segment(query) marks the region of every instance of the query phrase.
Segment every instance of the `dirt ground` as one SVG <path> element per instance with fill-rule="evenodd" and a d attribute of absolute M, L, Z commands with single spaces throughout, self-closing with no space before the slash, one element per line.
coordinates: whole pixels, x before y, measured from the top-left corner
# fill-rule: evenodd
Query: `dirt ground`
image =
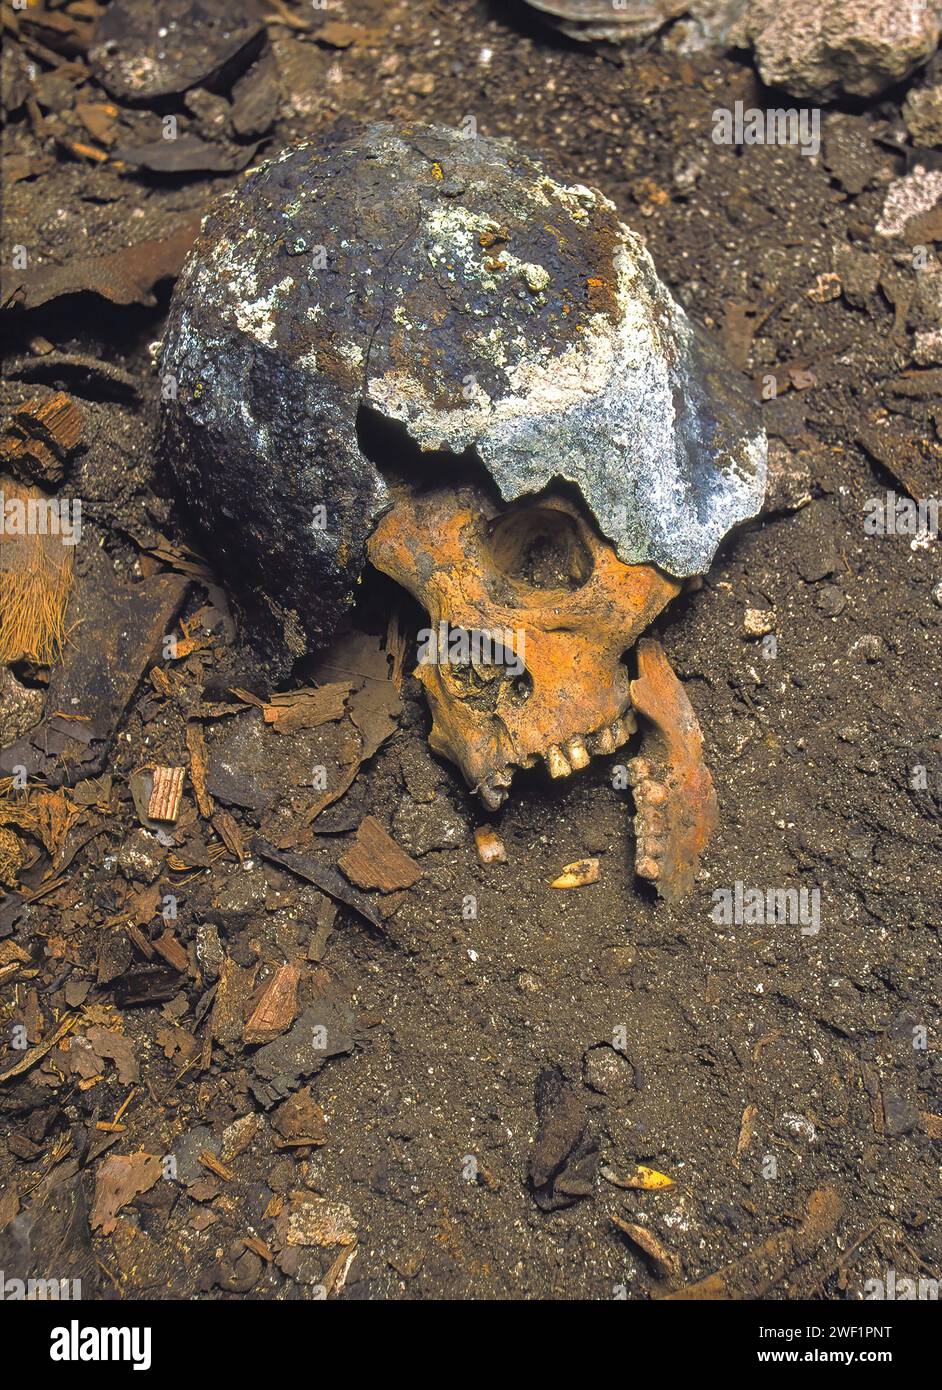
<path fill-rule="evenodd" d="M 160 386 L 153 363 L 172 283 L 162 278 L 151 303 L 116 304 L 88 291 L 9 311 L 3 409 L 63 388 L 86 412 L 86 444 L 63 487 L 82 498 L 87 537 L 76 553 L 76 602 L 87 604 L 69 639 L 99 667 L 118 662 L 131 593 L 162 578 L 172 585 L 152 619 L 154 644 L 180 595 L 177 656 L 159 657 L 121 709 L 99 765 L 71 764 L 62 833 L 32 834 L 35 858 L 0 905 L 0 1265 L 8 1277 L 80 1277 L 86 1298 L 654 1299 L 729 1266 L 728 1287 L 758 1298 L 864 1299 L 869 1280 L 942 1278 L 940 951 L 942 755 L 938 538 L 866 533 L 867 499 L 940 492 L 940 375 L 914 358 L 916 334 L 938 325 L 938 217 L 885 234 L 888 189 L 917 165 L 942 168 L 942 157 L 907 145 L 899 93 L 857 109 L 826 109 L 817 158 L 793 146 L 723 147 L 711 139 L 713 109 L 768 101 L 747 58 L 681 53 L 671 38 L 600 52 L 556 37 L 519 7 L 469 0 L 348 0 L 296 28 L 270 21 L 267 40 L 280 46 L 280 107 L 267 132 L 219 148 L 259 146 L 254 162 L 338 118 L 417 118 L 512 137 L 610 196 L 647 241 L 664 282 L 754 382 L 772 447 L 808 489 L 729 537 L 701 588 L 672 604 L 655 628 L 696 709 L 717 788 L 721 823 L 691 897 L 670 907 L 634 878 L 630 794 L 612 785 L 618 754 L 559 784 L 525 773 L 495 821 L 508 861 L 480 864 L 472 832 L 487 819 L 452 768 L 429 753 L 422 691 L 407 674 L 382 745 L 304 839 L 304 768 L 344 761 L 345 722 L 280 736 L 229 689 L 271 694 L 229 622 L 222 593 L 184 549 L 191 537 L 154 449 Z M 46 105 L 15 111 L 5 137 L 4 267 L 21 244 L 34 271 L 164 238 L 242 175 L 146 171 L 112 152 L 160 138 L 160 109 L 123 106 L 111 147 L 75 126 L 74 106 L 111 98 L 67 73 Z M 421 866 L 415 886 L 351 907 L 258 852 L 255 837 L 333 867 L 369 812 Z M 191 776 L 173 834 L 145 828 L 132 797 L 131 774 L 146 765 L 192 766 L 204 753 L 213 812 L 202 815 Z M 735 885 L 819 890 L 817 924 L 716 921 L 714 890 Z M 392 613 L 410 638 L 421 615 L 375 574 L 364 584 L 351 649 L 375 657 Z M 298 960 L 297 1022 L 276 1041 L 246 1043 L 245 1030 L 267 983 Z M 547 886 L 566 863 L 598 856 L 600 881 L 566 893 Z M 312 1053 L 297 1030 L 329 1017 L 332 1048 Z M 327 19 L 364 26 L 349 43 L 316 42 Z M 641 1164 L 673 1179 L 661 1189 L 625 1186 Z M 552 1169 L 550 1201 L 536 1201 L 533 1163 Z M 772 614 L 765 639 L 744 626 L 750 609 Z M 49 674 L 17 667 L 26 685 L 43 693 Z M 56 787 L 48 758 L 30 784 Z M 213 122 L 177 106 L 184 127 Z"/>

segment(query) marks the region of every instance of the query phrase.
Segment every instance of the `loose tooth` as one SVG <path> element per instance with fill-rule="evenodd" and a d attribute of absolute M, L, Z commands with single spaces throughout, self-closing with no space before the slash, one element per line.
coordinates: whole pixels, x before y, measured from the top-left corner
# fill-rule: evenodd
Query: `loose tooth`
<path fill-rule="evenodd" d="M 593 738 L 593 743 L 595 751 L 600 754 L 609 754 L 614 752 L 616 747 L 615 740 L 610 728 L 602 728 L 596 732 Z"/>
<path fill-rule="evenodd" d="M 590 758 L 583 738 L 577 735 L 568 740 L 566 744 L 566 755 L 573 768 L 578 769 L 583 768 L 589 764 Z"/>
<path fill-rule="evenodd" d="M 482 864 L 503 863 L 507 860 L 506 848 L 502 840 L 490 826 L 478 826 L 475 830 L 474 835 L 478 858 Z"/>
<path fill-rule="evenodd" d="M 656 860 L 646 855 L 636 863 L 636 874 L 647 879 L 655 880 L 660 876 L 660 868 Z"/>
<path fill-rule="evenodd" d="M 546 761 L 551 778 L 560 778 L 570 775 L 572 768 L 558 746 L 552 744 L 546 753 Z"/>
<path fill-rule="evenodd" d="M 598 881 L 600 873 L 600 861 L 596 858 L 586 858 L 574 862 L 564 867 L 560 875 L 551 882 L 550 886 L 555 889 L 568 889 L 588 885 Z"/>

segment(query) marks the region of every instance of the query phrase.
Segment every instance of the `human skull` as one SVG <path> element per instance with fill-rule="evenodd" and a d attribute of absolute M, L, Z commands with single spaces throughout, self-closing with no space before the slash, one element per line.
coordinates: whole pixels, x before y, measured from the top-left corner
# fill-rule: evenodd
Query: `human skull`
<path fill-rule="evenodd" d="M 393 508 L 383 517 L 369 542 L 370 561 L 412 593 L 430 616 L 429 640 L 416 669 L 432 710 L 431 747 L 459 765 L 468 783 L 492 810 L 505 801 L 514 772 L 544 759 L 552 778 L 586 766 L 592 753 L 609 754 L 624 744 L 637 727 L 630 705 L 629 672 L 621 657 L 681 586 L 651 565 L 626 566 L 589 524 L 577 504 L 555 495 L 501 506 L 479 488 L 396 489 Z"/>
<path fill-rule="evenodd" d="M 205 548 L 231 586 L 273 677 L 284 678 L 297 658 L 328 640 L 351 602 L 368 557 L 422 600 L 432 618 L 472 632 L 508 630 L 517 677 L 481 661 L 419 663 L 433 712 L 433 744 L 456 761 L 490 806 L 503 798 L 514 769 L 542 756 L 557 775 L 625 741 L 641 694 L 660 752 L 635 768 L 652 879 L 665 858 L 663 826 L 674 817 L 676 844 L 698 844 L 708 813 L 688 835 L 682 807 L 668 815 L 660 806 L 669 786 L 693 788 L 708 812 L 713 788 L 700 775 L 698 729 L 688 701 L 649 641 L 643 676 L 632 683 L 620 657 L 687 577 L 704 573 L 727 531 L 759 510 L 765 490 L 766 441 L 745 386 L 662 286 L 642 242 L 599 191 L 555 177 L 509 143 L 438 126 L 342 126 L 263 165 L 211 209 L 174 293 L 162 361 L 164 456 L 203 536 Z M 555 553 L 562 572 L 541 579 L 530 557 L 537 541 Z"/>

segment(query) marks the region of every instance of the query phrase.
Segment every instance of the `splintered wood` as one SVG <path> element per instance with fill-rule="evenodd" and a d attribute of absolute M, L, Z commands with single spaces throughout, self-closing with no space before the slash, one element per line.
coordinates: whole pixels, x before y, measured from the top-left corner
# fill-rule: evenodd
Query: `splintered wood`
<path fill-rule="evenodd" d="M 62 480 L 66 458 L 83 442 L 84 413 L 81 407 L 64 392 L 58 391 L 45 398 L 31 399 L 12 411 L 12 423 L 0 445 L 0 451 L 7 462 L 21 467 L 26 473 L 47 484 L 54 484 Z"/>
<path fill-rule="evenodd" d="M 246 1044 L 255 1045 L 270 1042 L 287 1030 L 294 1021 L 297 1010 L 297 991 L 301 973 L 299 965 L 292 962 L 282 966 L 268 984 L 245 1026 L 243 1040 Z"/>
<path fill-rule="evenodd" d="M 148 817 L 155 821 L 173 822 L 177 819 L 180 809 L 185 772 L 184 768 L 156 767 L 153 771 L 153 787 L 148 806 Z"/>
<path fill-rule="evenodd" d="M 339 866 L 347 878 L 358 887 L 365 889 L 379 889 L 385 892 L 411 888 L 423 874 L 417 863 L 399 847 L 374 817 L 366 816 L 359 826 L 355 842 L 339 860 Z"/>

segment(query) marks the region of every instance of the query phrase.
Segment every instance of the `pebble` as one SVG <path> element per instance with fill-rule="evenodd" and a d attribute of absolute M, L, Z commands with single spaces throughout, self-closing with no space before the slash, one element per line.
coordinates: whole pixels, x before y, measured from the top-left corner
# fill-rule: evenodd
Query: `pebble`
<path fill-rule="evenodd" d="M 774 610 L 749 608 L 745 612 L 743 623 L 743 629 L 746 635 L 753 638 L 760 638 L 773 632 L 775 628 L 775 617 Z"/>

